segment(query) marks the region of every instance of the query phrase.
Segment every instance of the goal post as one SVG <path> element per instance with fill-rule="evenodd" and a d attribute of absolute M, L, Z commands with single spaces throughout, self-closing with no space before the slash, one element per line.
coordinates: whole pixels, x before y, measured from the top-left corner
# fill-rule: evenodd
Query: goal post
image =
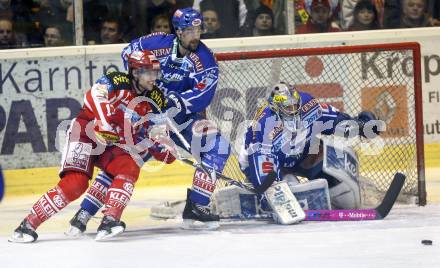
<path fill-rule="evenodd" d="M 426 196 L 424 166 L 422 92 L 420 47 L 418 43 L 394 43 L 384 44 L 309 48 L 220 53 L 216 54 L 220 70 L 216 95 L 207 110 L 207 118 L 215 121 L 222 134 L 231 142 L 232 154 L 224 170 L 225 175 L 242 180 L 246 179 L 239 169 L 237 155 L 248 120 L 252 120 L 257 109 L 263 105 L 268 95 L 270 86 L 280 81 L 292 84 L 299 90 L 310 93 L 320 101 L 331 104 L 354 117 L 363 110 L 373 111 L 381 120 L 386 122 L 387 129 L 380 137 L 378 145 L 371 141 L 360 140 L 353 146 L 360 160 L 360 175 L 370 179 L 378 189 L 386 190 L 395 172 L 402 172 L 408 177 L 403 190 L 404 195 L 417 197 L 419 205 L 426 205 Z"/>

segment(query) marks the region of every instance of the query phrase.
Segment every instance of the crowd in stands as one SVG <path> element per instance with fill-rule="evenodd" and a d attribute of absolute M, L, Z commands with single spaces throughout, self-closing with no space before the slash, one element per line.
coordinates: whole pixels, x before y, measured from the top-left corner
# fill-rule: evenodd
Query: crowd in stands
<path fill-rule="evenodd" d="M 287 33 L 285 0 L 83 0 L 84 44 L 104 44 L 125 43 L 138 36 L 155 32 L 173 33 L 170 18 L 176 9 L 191 6 L 200 11 L 205 19 L 205 31 L 201 39 L 215 38 L 261 36 L 283 34 Z M 434 0 L 295 0 L 295 33 L 299 34 L 405 28 L 440 26 L 440 1 Z M 0 0 L 0 49 L 70 45 L 74 45 L 74 13 L 73 0 Z"/>

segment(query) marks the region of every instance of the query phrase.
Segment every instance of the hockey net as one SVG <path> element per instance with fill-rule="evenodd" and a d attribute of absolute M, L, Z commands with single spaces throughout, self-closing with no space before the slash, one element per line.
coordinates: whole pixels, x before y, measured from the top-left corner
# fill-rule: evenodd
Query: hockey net
<path fill-rule="evenodd" d="M 382 120 L 386 121 L 387 131 L 382 134 L 378 143 L 361 139 L 354 143 L 354 147 L 360 161 L 359 176 L 370 179 L 380 191 L 386 191 L 395 172 L 402 172 L 408 177 L 402 193 L 409 197 L 417 197 L 419 205 L 424 205 L 426 201 L 424 178 L 421 84 L 420 75 L 420 49 L 418 43 L 401 43 L 397 44 L 351 46 L 280 50 L 228 53 L 220 53 L 216 55 L 220 69 L 220 76 L 216 94 L 207 112 L 208 118 L 216 122 L 224 137 L 231 142 L 232 153 L 222 174 L 238 180 L 246 180 L 238 165 L 237 156 L 243 134 L 247 126 L 246 120 L 252 120 L 257 109 L 262 106 L 267 98 L 270 86 L 279 81 L 283 81 L 295 85 L 297 89 L 310 93 L 320 101 L 330 104 L 353 116 L 364 110 L 372 111 Z"/>

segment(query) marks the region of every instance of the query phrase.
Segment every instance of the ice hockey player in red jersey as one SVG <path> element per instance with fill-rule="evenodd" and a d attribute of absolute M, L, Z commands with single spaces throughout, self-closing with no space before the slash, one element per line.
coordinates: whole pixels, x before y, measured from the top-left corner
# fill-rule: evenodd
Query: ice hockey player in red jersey
<path fill-rule="evenodd" d="M 96 82 L 86 93 L 84 97 L 84 104 L 78 115 L 71 123 L 62 157 L 59 183 L 54 187 L 46 192 L 32 207 L 30 212 L 16 229 L 9 241 L 25 243 L 34 242 L 38 236 L 35 230 L 45 221 L 82 195 L 86 191 L 95 166 L 111 175 L 113 180 L 105 196 L 102 197 L 104 204 L 104 216 L 98 230 L 96 241 L 112 237 L 124 231 L 125 225 L 120 219 L 123 211 L 127 205 L 133 192 L 134 186 L 138 178 L 142 162 L 138 164 L 133 150 L 129 149 L 140 136 L 148 137 L 145 132 L 148 128 L 148 122 L 145 118 L 152 109 L 148 101 L 139 101 L 138 96 L 151 96 L 151 92 L 157 89 L 155 82 L 160 72 L 160 63 L 149 50 L 134 51 L 128 58 L 129 73 L 114 72 L 105 75 Z M 164 148 L 153 141 L 152 146 L 145 147 L 146 151 L 158 159 L 171 163 L 174 159 L 168 148 Z"/>

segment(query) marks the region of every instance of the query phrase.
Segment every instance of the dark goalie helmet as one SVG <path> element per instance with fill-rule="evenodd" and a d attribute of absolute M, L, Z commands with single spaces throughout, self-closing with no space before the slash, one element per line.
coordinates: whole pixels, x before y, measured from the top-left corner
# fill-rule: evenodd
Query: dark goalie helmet
<path fill-rule="evenodd" d="M 278 115 L 287 129 L 293 132 L 297 131 L 300 125 L 301 120 L 300 118 L 301 102 L 301 98 L 297 90 L 293 89 L 295 88 L 285 83 L 280 83 L 273 86 L 268 100 L 270 108 Z"/>

